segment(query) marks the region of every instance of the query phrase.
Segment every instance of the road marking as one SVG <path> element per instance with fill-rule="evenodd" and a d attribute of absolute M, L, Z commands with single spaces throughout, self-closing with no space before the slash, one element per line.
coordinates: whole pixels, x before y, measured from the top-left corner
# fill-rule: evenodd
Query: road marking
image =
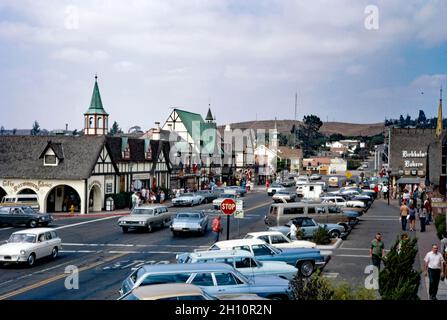
<path fill-rule="evenodd" d="M 368 248 L 347 248 L 345 247 L 341 248 L 341 247 L 337 249 L 346 250 L 353 250 L 368 251 L 368 253 L 370 249 Z M 383 251 L 388 252 L 391 250 L 386 249 Z"/>
<path fill-rule="evenodd" d="M 12 227 L 6 227 L 4 228 L 0 228 L 0 231 L 5 230 L 12 229 Z"/>
<path fill-rule="evenodd" d="M 74 227 L 86 224 L 102 221 L 107 220 L 120 218 L 116 216 L 112 216 L 110 217 L 109 217 L 97 219 L 87 221 L 73 224 L 66 225 L 54 228 L 56 230 L 60 230 L 62 229 Z"/>
<path fill-rule="evenodd" d="M 3 295 L 0 295 L 0 300 L 4 300 L 24 293 L 29 291 L 46 285 L 53 282 L 64 278 L 67 277 L 67 273 L 63 273 L 52 277 L 31 285 L 18 289 Z M 91 264 L 83 267 L 79 268 L 78 273 L 82 272 L 96 267 L 102 264 L 116 259 L 120 257 L 126 255 L 124 254 L 118 254 L 116 255 L 111 257 Z"/>
<path fill-rule="evenodd" d="M 132 254 L 179 254 L 184 252 L 163 251 L 107 251 L 107 253 L 113 254 L 117 253 Z"/>
<path fill-rule="evenodd" d="M 337 278 L 339 274 L 340 273 L 329 273 L 323 272 L 323 277 L 330 278 Z"/>

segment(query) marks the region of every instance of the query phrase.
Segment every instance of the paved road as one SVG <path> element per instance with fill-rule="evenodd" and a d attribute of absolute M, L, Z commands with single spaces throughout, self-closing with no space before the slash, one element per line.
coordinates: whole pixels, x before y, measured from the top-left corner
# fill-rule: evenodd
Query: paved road
<path fill-rule="evenodd" d="M 162 263 L 173 262 L 177 253 L 188 251 L 192 251 L 197 248 L 208 248 L 213 242 L 213 236 L 210 231 L 204 236 L 188 236 L 173 238 L 169 229 L 156 230 L 152 233 L 134 232 L 123 234 L 121 230 L 117 225 L 117 217 L 98 219 L 90 219 L 82 218 L 57 220 L 54 225 L 63 241 L 63 248 L 58 258 L 54 261 L 43 260 L 32 269 L 22 266 L 18 267 L 14 265 L 2 267 L 0 275 L 0 299 L 114 299 L 118 297 L 117 292 L 123 279 L 131 272 L 131 268 L 144 263 Z M 245 214 L 246 218 L 238 222 L 232 219 L 231 238 L 237 238 L 251 231 L 266 230 L 263 218 L 272 199 L 263 192 L 254 192 L 244 198 Z M 80 269 L 79 290 L 66 290 L 64 283 L 68 274 L 64 273 L 66 267 L 73 265 Z M 5 228 L 0 230 L 0 241 L 6 240 L 15 229 Z M 211 209 L 211 204 L 194 207 L 198 209 Z M 226 231 L 226 219 L 223 219 L 223 226 Z M 173 213 L 182 209 L 172 208 Z M 215 213 L 210 213 L 211 220 Z"/>

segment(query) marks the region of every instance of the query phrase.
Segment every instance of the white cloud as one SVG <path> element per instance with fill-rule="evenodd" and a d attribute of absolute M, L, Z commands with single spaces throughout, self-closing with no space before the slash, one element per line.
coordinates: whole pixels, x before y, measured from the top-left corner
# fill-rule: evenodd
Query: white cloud
<path fill-rule="evenodd" d="M 96 50 L 90 51 L 72 47 L 67 47 L 69 48 L 64 48 L 54 53 L 52 56 L 57 59 L 71 62 L 82 63 L 91 63 L 103 61 L 107 60 L 109 58 L 109 54 L 107 52 L 100 50 Z"/>

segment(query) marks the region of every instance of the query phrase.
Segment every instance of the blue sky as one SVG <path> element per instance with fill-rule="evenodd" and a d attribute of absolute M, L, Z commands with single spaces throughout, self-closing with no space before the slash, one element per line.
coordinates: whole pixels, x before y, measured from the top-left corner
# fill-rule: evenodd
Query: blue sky
<path fill-rule="evenodd" d="M 0 0 L 0 107 L 2 114 L 0 124 L 8 128 L 29 128 L 35 119 L 45 128 L 64 128 L 67 122 L 72 129 L 83 127 L 82 113 L 88 109 L 95 73 L 99 75 L 99 84 L 105 109 L 110 113 L 110 122 L 117 121 L 124 130 L 136 124 L 148 130 L 157 121 L 165 121 L 172 107 L 179 107 L 205 115 L 209 103 L 219 124 L 260 119 L 293 119 L 295 90 L 299 95 L 298 117 L 312 113 L 319 115 L 322 120 L 363 123 L 371 123 L 408 113 L 414 117 L 422 107 L 430 117 L 436 114 L 441 82 L 447 87 L 447 30 L 443 23 L 447 14 L 447 2 L 439 0 L 417 0 L 373 1 L 353 0 L 275 1 L 135 0 L 128 1 L 78 0 L 64 1 Z M 379 29 L 365 30 L 365 7 L 374 4 L 379 10 Z"/>

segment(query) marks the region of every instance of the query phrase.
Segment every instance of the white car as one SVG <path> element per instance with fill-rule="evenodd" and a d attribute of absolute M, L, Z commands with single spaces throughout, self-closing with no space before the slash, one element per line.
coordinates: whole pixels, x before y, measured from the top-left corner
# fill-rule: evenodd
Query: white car
<path fill-rule="evenodd" d="M 221 203 L 226 199 L 232 199 L 237 202 L 241 201 L 243 206 L 243 200 L 239 199 L 239 197 L 234 193 L 223 193 L 225 194 L 221 194 L 220 197 L 214 200 L 213 201 L 213 208 L 217 210 L 220 210 Z"/>
<path fill-rule="evenodd" d="M 0 245 L 0 263 L 27 263 L 29 267 L 34 266 L 37 259 L 40 259 L 46 257 L 50 257 L 54 259 L 58 256 L 59 251 L 62 249 L 61 240 L 54 229 L 50 228 L 35 228 L 33 229 L 28 229 L 16 232 L 11 235 L 6 244 Z"/>
<path fill-rule="evenodd" d="M 191 253 L 177 254 L 176 259 L 178 263 L 226 263 L 232 266 L 247 277 L 264 275 L 277 276 L 288 280 L 292 280 L 299 270 L 295 267 L 290 265 L 285 262 L 279 261 L 260 261 L 255 258 L 252 253 L 246 250 L 215 250 L 211 251 L 196 251 Z"/>
<path fill-rule="evenodd" d="M 275 202 L 291 202 L 295 201 L 297 195 L 295 194 L 297 193 L 293 193 L 287 190 L 279 190 L 272 196 L 272 200 Z"/>
<path fill-rule="evenodd" d="M 267 192 L 269 196 L 271 196 L 275 194 L 277 192 L 281 190 L 288 190 L 282 185 L 277 183 L 273 183 L 268 189 Z"/>
<path fill-rule="evenodd" d="M 341 207 L 350 207 L 363 208 L 365 207 L 365 203 L 361 201 L 357 200 L 350 200 L 346 201 L 343 197 L 339 196 L 331 196 L 329 197 L 322 197 L 321 199 L 323 203 L 334 203 L 336 206 Z"/>
<path fill-rule="evenodd" d="M 310 180 L 318 180 L 322 179 L 322 176 L 318 174 L 313 174 L 310 176 Z"/>
<path fill-rule="evenodd" d="M 192 193 L 185 193 L 183 194 L 182 194 L 178 197 L 173 199 L 172 202 L 173 206 L 190 206 L 199 205 L 203 203 L 205 199 L 204 197 L 198 194 Z"/>
<path fill-rule="evenodd" d="M 249 233 L 243 238 L 248 239 L 258 239 L 262 240 L 271 245 L 278 248 L 315 248 L 317 247 L 316 243 L 310 241 L 300 240 L 291 240 L 284 235 L 280 232 L 272 231 L 265 231 L 261 232 L 253 232 Z"/>

